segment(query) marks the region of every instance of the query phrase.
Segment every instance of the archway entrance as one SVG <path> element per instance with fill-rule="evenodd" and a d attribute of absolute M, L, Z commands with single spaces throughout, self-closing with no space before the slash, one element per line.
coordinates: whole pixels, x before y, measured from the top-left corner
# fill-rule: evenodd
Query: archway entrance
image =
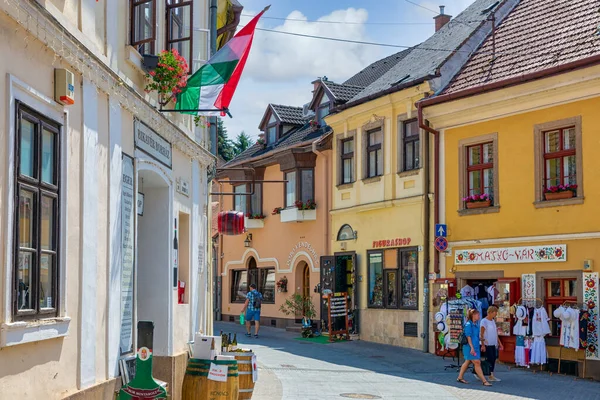
<path fill-rule="evenodd" d="M 152 170 L 140 169 L 138 173 L 138 189 L 144 193 L 144 202 L 143 215 L 138 215 L 137 234 L 137 289 L 136 293 L 137 315 L 136 321 L 150 321 L 154 323 L 153 353 L 157 356 L 169 356 L 170 333 L 171 325 L 169 321 L 172 294 L 173 276 L 171 258 L 171 251 L 172 241 L 170 233 L 174 224 L 170 203 L 170 187 L 164 177 Z"/>
<path fill-rule="evenodd" d="M 302 290 L 302 294 L 304 298 L 310 298 L 311 294 L 310 285 L 310 269 L 309 265 L 305 263 L 304 266 L 303 271 Z M 304 310 L 303 314 L 306 314 L 306 310 Z"/>

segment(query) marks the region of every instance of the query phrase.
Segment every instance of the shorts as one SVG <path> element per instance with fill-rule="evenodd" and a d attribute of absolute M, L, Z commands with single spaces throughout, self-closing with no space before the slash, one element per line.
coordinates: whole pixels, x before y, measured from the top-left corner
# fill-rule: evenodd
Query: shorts
<path fill-rule="evenodd" d="M 260 321 L 260 310 L 247 310 L 246 313 L 246 318 L 245 316 L 246 321 Z"/>

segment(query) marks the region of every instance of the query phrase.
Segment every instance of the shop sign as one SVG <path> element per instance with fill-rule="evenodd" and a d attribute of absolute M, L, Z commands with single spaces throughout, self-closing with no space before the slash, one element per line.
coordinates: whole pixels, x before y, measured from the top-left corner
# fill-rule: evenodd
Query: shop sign
<path fill-rule="evenodd" d="M 148 127 L 141 123 L 136 123 L 135 146 L 147 153 L 154 158 L 168 167 L 171 168 L 172 164 L 172 148 L 170 143 Z"/>
<path fill-rule="evenodd" d="M 411 241 L 411 238 L 394 238 L 396 239 L 383 240 L 379 240 L 373 241 L 373 243 L 372 247 L 375 248 L 396 247 L 401 246 L 406 246 L 410 245 Z"/>
<path fill-rule="evenodd" d="M 567 252 L 566 245 L 547 245 L 545 246 L 532 246 L 484 249 L 460 250 L 455 251 L 455 265 L 497 264 L 531 263 L 544 262 L 567 262 Z"/>
<path fill-rule="evenodd" d="M 288 256 L 287 262 L 287 266 L 290 267 L 293 259 L 297 252 L 302 249 L 308 253 L 312 259 L 315 267 L 318 267 L 319 263 L 319 258 L 315 250 L 310 243 L 306 242 L 300 242 L 294 246 Z"/>
<path fill-rule="evenodd" d="M 133 349 L 133 294 L 134 272 L 134 237 L 133 233 L 134 225 L 134 162 L 132 158 L 123 154 L 122 171 L 121 221 L 121 252 L 122 260 L 121 283 L 121 315 L 120 346 L 121 354 L 130 353 Z"/>
<path fill-rule="evenodd" d="M 190 194 L 189 181 L 186 180 L 182 178 L 178 178 L 176 181 L 176 188 L 177 192 L 187 197 L 189 197 Z"/>

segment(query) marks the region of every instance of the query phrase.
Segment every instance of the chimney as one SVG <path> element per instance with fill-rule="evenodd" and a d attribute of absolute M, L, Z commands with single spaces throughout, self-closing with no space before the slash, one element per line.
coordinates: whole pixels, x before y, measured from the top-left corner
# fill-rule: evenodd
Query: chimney
<path fill-rule="evenodd" d="M 437 32 L 451 20 L 452 16 L 444 14 L 444 12 L 445 6 L 441 5 L 442 6 L 439 6 L 440 10 L 440 14 L 434 17 L 435 23 L 435 31 Z"/>

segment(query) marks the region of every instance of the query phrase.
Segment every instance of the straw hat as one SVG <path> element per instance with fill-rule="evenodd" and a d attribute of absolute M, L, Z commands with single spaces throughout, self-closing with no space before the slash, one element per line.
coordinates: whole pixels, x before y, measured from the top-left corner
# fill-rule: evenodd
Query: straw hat
<path fill-rule="evenodd" d="M 448 328 L 447 324 L 443 321 L 439 321 L 436 326 L 438 331 L 443 332 L 447 332 Z"/>
<path fill-rule="evenodd" d="M 446 335 L 444 339 L 445 347 L 448 349 L 454 349 L 458 348 L 458 343 L 455 343 L 451 341 L 451 338 L 449 334 L 447 335 Z"/>
<path fill-rule="evenodd" d="M 445 315 L 441 312 L 437 312 L 434 317 L 434 318 L 436 322 L 440 322 L 444 320 L 445 319 Z"/>
<path fill-rule="evenodd" d="M 522 320 L 526 318 L 527 314 L 527 309 L 523 306 L 518 306 L 516 312 L 516 317 L 520 320 Z"/>
<path fill-rule="evenodd" d="M 577 318 L 577 311 L 571 308 L 569 308 L 565 310 L 562 315 L 562 320 L 565 322 L 572 322 L 576 320 Z"/>

